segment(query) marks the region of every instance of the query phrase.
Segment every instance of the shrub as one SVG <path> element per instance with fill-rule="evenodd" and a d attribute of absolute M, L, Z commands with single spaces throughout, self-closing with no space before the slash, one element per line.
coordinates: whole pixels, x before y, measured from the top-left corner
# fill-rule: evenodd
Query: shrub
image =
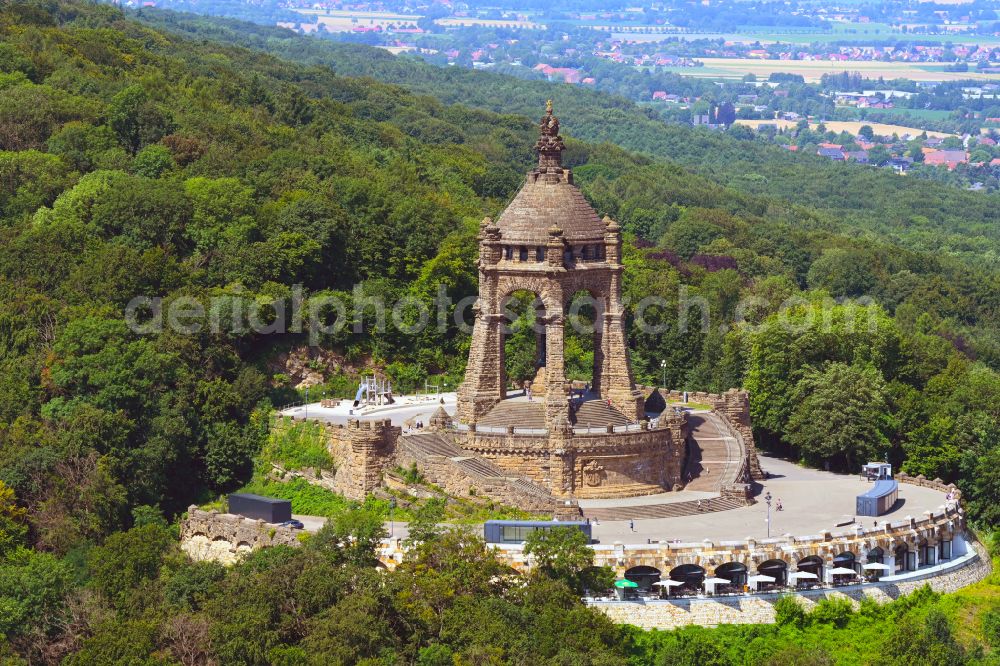
<path fill-rule="evenodd" d="M 267 481 L 255 480 L 243 488 L 241 492 L 248 492 L 276 498 L 291 500 L 293 512 L 299 514 L 327 516 L 331 516 L 352 508 L 355 504 L 342 496 L 325 488 L 309 484 L 305 479 L 295 479 L 289 482 Z"/>
<path fill-rule="evenodd" d="M 981 617 L 981 625 L 983 636 L 987 644 L 992 648 L 996 649 L 1000 648 L 1000 610 L 991 609 L 985 611 Z"/>
<path fill-rule="evenodd" d="M 820 601 L 809 615 L 809 619 L 812 623 L 833 625 L 837 628 L 842 628 L 846 626 L 854 613 L 853 607 L 850 601 L 844 598 L 827 598 Z"/>
<path fill-rule="evenodd" d="M 334 467 L 334 462 L 328 451 L 325 430 L 321 424 L 313 422 L 298 422 L 296 423 L 287 423 L 271 431 L 269 439 L 264 451 L 263 458 L 280 464 L 284 467 L 295 470 L 307 468 L 331 471 Z"/>
<path fill-rule="evenodd" d="M 780 597 L 774 605 L 775 613 L 775 622 L 779 627 L 792 626 L 800 628 L 804 626 L 806 619 L 806 613 L 796 596 L 792 595 Z"/>

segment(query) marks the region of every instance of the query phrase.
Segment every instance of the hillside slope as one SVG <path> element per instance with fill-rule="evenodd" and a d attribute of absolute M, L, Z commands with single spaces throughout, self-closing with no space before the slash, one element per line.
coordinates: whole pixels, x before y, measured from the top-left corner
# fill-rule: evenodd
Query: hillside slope
<path fill-rule="evenodd" d="M 439 68 L 412 57 L 396 57 L 381 49 L 300 36 L 283 29 L 218 18 L 204 18 L 156 10 L 140 10 L 139 19 L 184 34 L 252 46 L 298 62 L 327 66 L 344 75 L 368 77 L 401 85 L 414 92 L 432 96 L 444 102 L 533 117 L 547 98 L 556 98 L 569 135 L 592 142 L 606 142 L 672 162 L 745 193 L 772 197 L 827 213 L 831 223 L 856 235 L 877 234 L 909 248 L 984 258 L 996 264 L 1000 234 L 1000 194 L 972 193 L 929 181 L 901 178 L 882 170 L 834 163 L 814 156 L 798 156 L 766 142 L 741 141 L 721 133 L 661 122 L 654 110 L 641 108 L 629 100 L 577 86 L 523 80 L 495 73 L 454 67 Z M 906 232 L 919 226 L 920 234 Z"/>

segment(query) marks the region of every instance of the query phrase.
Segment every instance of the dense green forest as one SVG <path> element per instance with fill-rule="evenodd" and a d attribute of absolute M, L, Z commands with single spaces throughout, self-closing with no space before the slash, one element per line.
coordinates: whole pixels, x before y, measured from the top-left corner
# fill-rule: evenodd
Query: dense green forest
<path fill-rule="evenodd" d="M 862 238 L 877 236 L 907 247 L 951 254 L 971 254 L 995 263 L 995 247 L 988 243 L 998 238 L 996 221 L 1000 221 L 1000 195 L 966 192 L 942 185 L 896 177 L 891 173 L 840 164 L 815 156 L 793 155 L 776 146 L 739 140 L 724 133 L 661 122 L 658 112 L 620 97 L 573 85 L 524 80 L 499 74 L 456 67 L 439 68 L 412 57 L 396 57 L 381 49 L 298 36 L 287 30 L 226 19 L 201 17 L 146 9 L 137 12 L 142 21 L 190 36 L 252 46 L 303 64 L 329 66 L 342 75 L 367 77 L 404 86 L 415 93 L 430 95 L 446 103 L 457 103 L 503 113 L 519 113 L 534 118 L 547 98 L 555 98 L 566 134 L 591 142 L 607 142 L 682 166 L 717 183 L 747 194 L 764 196 L 770 205 L 785 207 L 801 227 L 838 230 Z"/>
<path fill-rule="evenodd" d="M 463 536 L 428 534 L 421 557 L 391 577 L 376 573 L 371 561 L 379 510 L 344 511 L 308 548 L 260 553 L 230 571 L 185 561 L 167 524 L 189 505 L 244 485 L 265 442 L 270 406 L 296 398 L 291 381 L 269 363 L 278 354 L 315 342 L 339 360 L 319 389 L 342 393 L 361 369 L 380 366 L 404 388 L 436 375 L 453 385 L 461 376 L 468 339 L 456 326 L 409 335 L 398 328 L 275 333 L 242 325 L 247 316 L 282 326 L 290 316 L 276 307 L 301 287 L 306 306 L 335 295 L 349 307 L 333 318 L 370 321 L 367 298 L 432 300 L 443 284 L 455 302 L 476 292 L 475 239 L 480 218 L 501 211 L 533 161 L 534 117 L 553 96 L 570 139 L 566 156 L 594 207 L 621 220 L 628 231 L 626 291 L 633 306 L 630 339 L 639 379 L 657 382 L 664 359 L 669 386 L 696 389 L 751 388 L 758 435 L 765 446 L 846 470 L 867 457 L 887 454 L 908 471 L 958 481 L 978 526 L 1000 523 L 1000 402 L 996 198 L 804 161 L 723 137 L 669 128 L 626 106 L 545 84 L 519 91 L 520 82 L 461 74 L 450 89 L 428 67 L 426 84 L 446 100 L 203 38 L 192 40 L 146 26 L 109 6 L 51 0 L 0 4 L 0 658 L 13 663 L 69 663 L 339 663 L 359 654 L 374 663 L 767 663 L 789 663 L 795 641 L 831 658 L 830 636 L 892 631 L 897 656 L 945 655 L 931 664 L 979 660 L 996 640 L 996 622 L 955 642 L 949 627 L 963 601 L 928 597 L 854 615 L 841 608 L 774 627 L 736 630 L 717 639 L 695 632 L 649 635 L 615 627 L 580 604 L 564 566 L 541 573 L 524 587 L 505 582 L 481 544 Z M 126 320 L 127 305 L 136 297 L 164 297 L 163 306 L 206 302 L 218 325 L 168 327 L 159 334 L 141 334 Z M 669 304 L 644 316 L 666 330 L 645 333 L 634 322 L 638 303 L 653 294 Z M 738 176 L 714 151 L 725 151 L 768 177 Z M 507 115 L 471 106 L 487 97 Z"/>

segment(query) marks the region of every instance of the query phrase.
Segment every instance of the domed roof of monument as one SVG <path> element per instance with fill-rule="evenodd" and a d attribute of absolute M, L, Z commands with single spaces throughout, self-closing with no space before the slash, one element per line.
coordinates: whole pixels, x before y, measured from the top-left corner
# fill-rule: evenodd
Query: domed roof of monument
<path fill-rule="evenodd" d="M 539 166 L 528 174 L 525 184 L 500 216 L 496 223 L 500 230 L 502 241 L 538 245 L 545 245 L 550 236 L 550 228 L 555 227 L 562 230 L 564 238 L 571 242 L 603 240 L 607 227 L 572 181 L 570 172 L 561 167 L 561 153 L 565 146 L 559 133 L 559 122 L 552 112 L 552 106 L 550 101 L 541 123 L 541 134 L 535 148 L 539 153 Z"/>

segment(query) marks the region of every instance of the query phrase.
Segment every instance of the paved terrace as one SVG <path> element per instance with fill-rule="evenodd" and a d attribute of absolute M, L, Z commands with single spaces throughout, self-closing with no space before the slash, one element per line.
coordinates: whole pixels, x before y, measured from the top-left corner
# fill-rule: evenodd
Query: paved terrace
<path fill-rule="evenodd" d="M 395 404 L 389 405 L 353 408 L 353 400 L 343 398 L 336 407 L 324 407 L 318 402 L 287 408 L 279 413 L 284 416 L 314 419 L 344 425 L 351 419 L 368 420 L 389 419 L 394 426 L 406 428 L 409 422 L 422 421 L 426 424 L 443 401 L 445 410 L 452 414 L 455 412 L 457 400 L 456 392 L 421 395 L 394 396 Z"/>
<path fill-rule="evenodd" d="M 753 506 L 700 515 L 634 521 L 635 532 L 631 530 L 628 521 L 601 522 L 593 527 L 594 538 L 603 543 L 622 542 L 628 544 L 646 543 L 648 539 L 685 542 L 729 540 L 760 539 L 768 537 L 767 507 L 762 498 L 767 491 L 773 495 L 770 536 L 817 534 L 824 530 L 844 532 L 853 526 L 844 524 L 854 520 L 855 497 L 871 487 L 871 483 L 862 480 L 856 475 L 835 474 L 801 467 L 786 460 L 761 456 L 761 465 L 771 476 L 762 486 Z M 945 494 L 935 489 L 900 483 L 899 500 L 891 512 L 878 518 L 860 518 L 866 531 L 871 531 L 876 519 L 881 526 L 885 521 L 898 522 L 909 516 L 920 520 L 926 511 L 942 512 L 946 501 Z M 713 493 L 689 491 L 615 500 L 580 500 L 581 507 L 635 507 L 711 497 Z M 774 509 L 779 498 L 783 506 L 782 512 Z"/>

